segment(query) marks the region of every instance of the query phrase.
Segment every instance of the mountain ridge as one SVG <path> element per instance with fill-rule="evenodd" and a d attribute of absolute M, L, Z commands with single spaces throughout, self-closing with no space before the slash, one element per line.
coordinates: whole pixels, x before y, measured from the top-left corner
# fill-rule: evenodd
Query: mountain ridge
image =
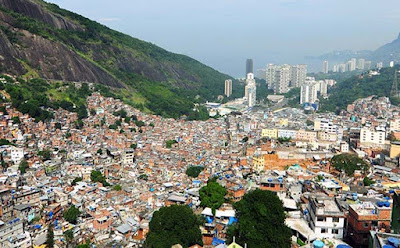
<path fill-rule="evenodd" d="M 83 81 L 101 84 L 118 88 L 126 88 L 145 100 L 146 107 L 157 114 L 165 114 L 176 117 L 182 114 L 187 114 L 195 101 L 215 100 L 219 94 L 223 94 L 224 80 L 233 78 L 187 56 L 169 52 L 153 44 L 137 39 L 116 31 L 80 15 L 60 8 L 56 5 L 39 0 L 0 0 L 0 63 L 0 71 L 16 75 L 33 76 L 49 79 L 65 81 Z M 169 115 L 167 107 L 174 104 L 185 105 L 185 110 Z M 195 100 L 196 94 L 201 98 Z"/>

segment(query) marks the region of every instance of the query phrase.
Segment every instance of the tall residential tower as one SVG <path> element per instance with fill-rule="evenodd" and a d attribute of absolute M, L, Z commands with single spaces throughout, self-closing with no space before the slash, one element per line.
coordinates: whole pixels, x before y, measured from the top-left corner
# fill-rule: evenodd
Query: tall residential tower
<path fill-rule="evenodd" d="M 248 107 L 252 107 L 255 106 L 256 102 L 256 82 L 253 73 L 248 73 L 247 75 L 246 82 L 245 93 L 245 97 L 247 101 Z"/>
<path fill-rule="evenodd" d="M 228 98 L 229 97 L 232 95 L 232 80 L 228 79 L 229 80 L 225 80 L 225 94 Z"/>

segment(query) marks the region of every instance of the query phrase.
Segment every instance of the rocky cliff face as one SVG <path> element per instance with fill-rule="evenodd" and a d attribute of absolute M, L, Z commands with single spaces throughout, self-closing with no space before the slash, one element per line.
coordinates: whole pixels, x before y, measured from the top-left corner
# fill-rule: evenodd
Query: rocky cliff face
<path fill-rule="evenodd" d="M 43 78 L 76 82 L 83 81 L 103 84 L 114 87 L 121 87 L 133 89 L 151 102 L 158 101 L 160 97 L 165 97 L 166 102 L 173 97 L 163 93 L 167 89 L 171 95 L 178 94 L 185 99 L 189 99 L 186 94 L 192 97 L 199 95 L 208 100 L 215 100 L 223 91 L 224 79 L 231 78 L 189 57 L 169 52 L 155 45 L 131 37 L 115 31 L 81 16 L 40 0 L 0 0 L 0 74 L 5 72 L 20 75 L 37 75 Z M 158 106 L 164 105 L 158 102 Z"/>
<path fill-rule="evenodd" d="M 53 27 L 58 29 L 75 30 L 75 31 L 84 29 L 75 23 L 55 14 L 48 12 L 45 8 L 40 2 L 36 2 L 24 0 L 0 0 L 0 5 L 7 9 L 17 13 L 19 13 L 27 16 L 41 21 L 48 24 Z"/>

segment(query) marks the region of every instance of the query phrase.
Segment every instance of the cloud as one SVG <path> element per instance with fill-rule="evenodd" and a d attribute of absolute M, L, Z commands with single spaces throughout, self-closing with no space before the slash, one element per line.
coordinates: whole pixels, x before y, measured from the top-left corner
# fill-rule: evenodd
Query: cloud
<path fill-rule="evenodd" d="M 121 21 L 121 19 L 119 18 L 109 17 L 107 18 L 102 18 L 98 19 L 98 21 L 103 22 L 112 22 Z"/>

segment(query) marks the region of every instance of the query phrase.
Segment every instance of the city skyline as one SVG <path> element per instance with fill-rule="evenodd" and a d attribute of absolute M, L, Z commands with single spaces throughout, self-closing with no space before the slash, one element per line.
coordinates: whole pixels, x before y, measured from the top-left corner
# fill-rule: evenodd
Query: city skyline
<path fill-rule="evenodd" d="M 376 2 L 366 4 L 359 0 L 349 2 L 345 0 L 320 2 L 311 0 L 297 1 L 289 0 L 265 3 L 253 1 L 243 3 L 224 0 L 210 3 L 188 4 L 180 0 L 168 2 L 169 12 L 164 11 L 166 3 L 154 0 L 152 4 L 122 0 L 111 3 L 102 0 L 98 1 L 90 0 L 83 2 L 76 0 L 50 0 L 62 7 L 93 19 L 101 23 L 137 38 L 145 40 L 171 51 L 188 55 L 218 70 L 235 77 L 243 77 L 245 70 L 242 65 L 246 58 L 254 58 L 254 69 L 264 68 L 269 63 L 281 64 L 285 63 L 298 64 L 305 63 L 305 56 L 310 55 L 316 56 L 336 50 L 350 49 L 355 50 L 373 50 L 386 43 L 396 38 L 400 30 L 400 15 L 394 6 L 399 6 L 399 2 L 391 0 L 384 5 Z M 242 11 L 249 6 L 253 6 L 251 15 L 247 15 Z M 318 34 L 312 31 L 318 29 Z"/>

